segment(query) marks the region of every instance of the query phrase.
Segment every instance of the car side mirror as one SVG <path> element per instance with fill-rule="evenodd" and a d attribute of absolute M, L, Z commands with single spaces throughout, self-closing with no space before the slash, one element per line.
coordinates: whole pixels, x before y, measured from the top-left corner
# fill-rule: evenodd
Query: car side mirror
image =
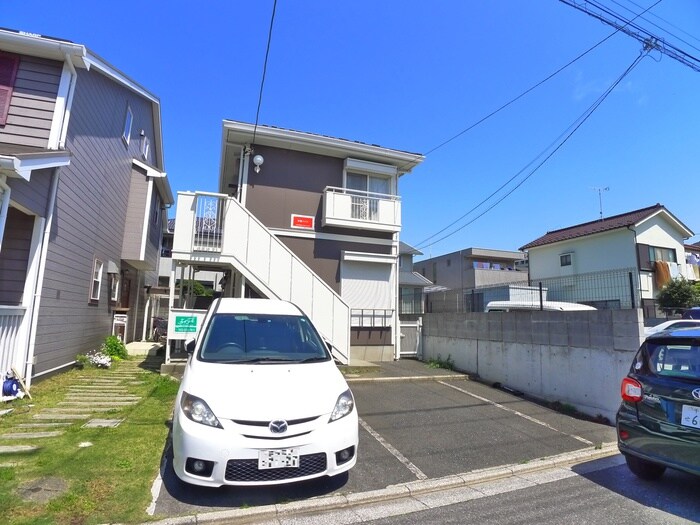
<path fill-rule="evenodd" d="M 188 354 L 192 354 L 194 351 L 196 343 L 196 339 L 192 338 L 185 340 L 185 349 Z"/>

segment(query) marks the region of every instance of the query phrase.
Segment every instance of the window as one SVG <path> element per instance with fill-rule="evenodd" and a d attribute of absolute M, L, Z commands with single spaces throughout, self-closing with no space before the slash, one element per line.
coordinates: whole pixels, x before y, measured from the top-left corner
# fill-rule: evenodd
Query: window
<path fill-rule="evenodd" d="M 93 301 L 99 301 L 100 295 L 102 277 L 103 269 L 103 264 L 101 260 L 95 259 L 94 261 L 92 281 L 90 292 L 90 299 Z"/>
<path fill-rule="evenodd" d="M 141 153 L 142 157 L 144 160 L 148 160 L 149 153 L 150 151 L 150 141 L 148 137 L 144 135 L 142 138 L 141 143 Z"/>
<path fill-rule="evenodd" d="M 660 247 L 648 246 L 649 254 L 649 261 L 661 261 L 677 263 L 676 252 L 674 249 Z"/>
<path fill-rule="evenodd" d="M 376 221 L 379 219 L 379 205 L 380 195 L 390 195 L 390 179 L 383 177 L 378 177 L 369 175 L 347 172 L 346 187 L 352 193 L 356 194 L 352 196 L 351 203 L 351 216 L 355 219 L 371 220 Z"/>
<path fill-rule="evenodd" d="M 110 300 L 115 303 L 118 301 L 120 293 L 120 276 L 117 274 L 113 274 L 109 277 L 111 277 L 111 285 Z"/>
<path fill-rule="evenodd" d="M 19 56 L 12 54 L 0 52 L 0 125 L 6 125 L 10 104 L 19 64 Z"/>
<path fill-rule="evenodd" d="M 151 221 L 154 226 L 158 225 L 160 220 L 161 202 L 159 196 L 155 193 L 151 208 Z"/>
<path fill-rule="evenodd" d="M 566 254 L 561 254 L 560 257 L 560 266 L 564 267 L 567 266 L 571 266 L 572 264 L 572 256 L 571 252 Z"/>
<path fill-rule="evenodd" d="M 130 142 L 130 138 L 133 121 L 133 114 L 131 108 L 127 103 L 127 108 L 124 125 L 122 138 L 127 146 Z"/>

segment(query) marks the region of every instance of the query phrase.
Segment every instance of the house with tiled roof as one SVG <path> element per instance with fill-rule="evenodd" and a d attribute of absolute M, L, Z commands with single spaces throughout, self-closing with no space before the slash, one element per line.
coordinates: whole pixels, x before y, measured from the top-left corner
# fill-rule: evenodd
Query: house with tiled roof
<path fill-rule="evenodd" d="M 668 269 L 670 275 L 694 279 L 694 274 L 686 263 L 684 241 L 695 235 L 688 227 L 661 204 L 651 206 L 606 218 L 548 232 L 519 249 L 528 253 L 530 282 L 535 283 L 545 281 L 551 283 L 548 290 L 549 298 L 583 302 L 605 308 L 644 308 L 646 318 L 655 316 L 654 299 L 658 295 L 661 269 Z M 621 280 L 612 284 L 589 286 L 587 290 L 582 289 L 582 276 L 610 275 L 621 275 Z"/>

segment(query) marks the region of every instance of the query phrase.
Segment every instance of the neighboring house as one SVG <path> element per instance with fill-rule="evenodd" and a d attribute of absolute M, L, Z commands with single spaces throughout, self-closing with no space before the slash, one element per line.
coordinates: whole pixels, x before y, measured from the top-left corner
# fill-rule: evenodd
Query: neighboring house
<path fill-rule="evenodd" d="M 369 360 L 392 359 L 398 356 L 398 289 L 399 233 L 401 229 L 401 202 L 397 193 L 399 176 L 409 172 L 424 159 L 421 155 L 310 133 L 224 120 L 219 194 L 179 192 L 172 256 L 176 264 L 205 265 L 209 269 L 216 267 L 225 272 L 224 295 L 274 297 L 292 301 L 311 317 L 340 360 L 347 362 L 351 356 Z M 185 324 L 180 323 L 181 313 L 173 311 L 169 338 L 184 338 Z"/>
<path fill-rule="evenodd" d="M 165 224 L 164 208 L 174 201 L 163 167 L 160 103 L 155 96 L 82 45 L 37 35 L 0 29 L 0 374 L 13 367 L 30 380 L 72 366 L 77 354 L 97 349 L 116 325 L 125 341 L 143 338 L 147 287 L 156 284 L 161 237 Z"/>
<path fill-rule="evenodd" d="M 526 268 L 526 258 L 522 252 L 475 248 L 470 248 L 420 261 L 414 263 L 414 270 L 430 280 L 436 286 L 435 290 L 467 290 L 510 283 L 527 281 L 527 274 L 520 269 Z"/>
<path fill-rule="evenodd" d="M 686 264 L 684 241 L 695 234 L 661 204 L 656 205 L 607 218 L 552 231 L 522 247 L 528 253 L 530 280 L 533 285 L 539 281 L 548 280 L 549 299 L 582 302 L 601 308 L 644 308 L 645 317 L 656 317 L 654 299 L 657 295 L 664 275 L 682 276 L 695 279 L 692 268 Z M 603 275 L 610 284 L 597 286 L 584 290 L 582 283 L 585 276 Z M 616 274 L 620 277 L 619 282 L 612 279 Z"/>
<path fill-rule="evenodd" d="M 416 255 L 422 255 L 422 252 L 403 242 L 399 242 L 399 247 L 399 314 L 402 319 L 409 318 L 413 319 L 425 313 L 425 289 L 433 283 L 418 272 L 413 271 L 413 257 Z"/>

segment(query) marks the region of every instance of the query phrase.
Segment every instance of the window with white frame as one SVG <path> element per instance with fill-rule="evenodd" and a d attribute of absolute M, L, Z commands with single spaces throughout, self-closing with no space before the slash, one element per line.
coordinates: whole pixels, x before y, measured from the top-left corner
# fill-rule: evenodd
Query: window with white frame
<path fill-rule="evenodd" d="M 141 154 L 143 159 L 147 161 L 148 159 L 149 154 L 150 150 L 150 141 L 148 137 L 144 135 L 142 138 L 141 143 Z"/>
<path fill-rule="evenodd" d="M 110 287 L 111 285 L 110 296 L 110 300 L 115 303 L 118 301 L 120 292 L 121 280 L 119 274 L 111 274 L 111 280 Z"/>
<path fill-rule="evenodd" d="M 372 220 L 378 220 L 379 208 L 379 198 L 383 195 L 389 195 L 391 192 L 391 181 L 388 177 L 374 176 L 365 174 L 348 172 L 346 178 L 346 188 L 353 193 L 351 204 L 351 215 L 353 219 Z"/>
<path fill-rule="evenodd" d="M 90 300 L 95 301 L 99 301 L 100 295 L 102 278 L 103 268 L 103 262 L 96 258 L 94 261 L 92 279 L 90 291 Z"/>
<path fill-rule="evenodd" d="M 133 121 L 133 113 L 129 105 L 127 103 L 127 107 L 123 129 L 122 138 L 126 145 L 129 145 L 131 133 Z"/>

